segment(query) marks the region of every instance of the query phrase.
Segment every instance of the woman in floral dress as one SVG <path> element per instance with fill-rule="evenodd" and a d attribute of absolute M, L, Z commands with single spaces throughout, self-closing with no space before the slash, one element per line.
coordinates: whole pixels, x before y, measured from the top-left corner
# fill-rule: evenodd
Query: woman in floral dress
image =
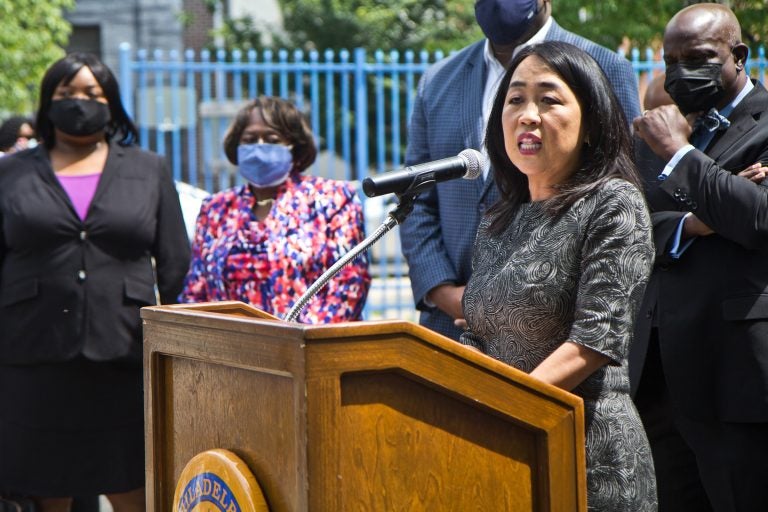
<path fill-rule="evenodd" d="M 233 300 L 243 301 L 282 318 L 313 282 L 334 263 L 364 238 L 362 206 L 352 186 L 348 183 L 302 174 L 314 162 L 317 152 L 313 135 L 302 113 L 291 102 L 273 97 L 259 97 L 239 111 L 224 140 L 224 151 L 229 160 L 237 166 L 245 184 L 213 195 L 203 202 L 198 218 L 192 249 L 192 260 L 179 301 L 186 302 Z M 370 284 L 367 256 L 363 254 L 340 271 L 307 305 L 299 317 L 300 322 L 315 324 L 356 320 L 360 318 Z"/>

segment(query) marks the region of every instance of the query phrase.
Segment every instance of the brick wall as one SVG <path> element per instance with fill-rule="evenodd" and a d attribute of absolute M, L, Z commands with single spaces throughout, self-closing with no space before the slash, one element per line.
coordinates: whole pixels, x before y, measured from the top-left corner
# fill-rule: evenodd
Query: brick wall
<path fill-rule="evenodd" d="M 213 16 L 206 6 L 204 0 L 184 0 L 183 4 L 185 24 L 183 30 L 183 44 L 185 49 L 189 48 L 193 49 L 197 52 L 201 49 L 205 47 L 209 39 L 209 32 L 213 26 Z"/>

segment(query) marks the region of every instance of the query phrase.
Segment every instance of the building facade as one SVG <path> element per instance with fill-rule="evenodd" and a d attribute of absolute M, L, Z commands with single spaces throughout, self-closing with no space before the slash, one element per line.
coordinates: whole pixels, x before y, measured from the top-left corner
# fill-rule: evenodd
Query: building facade
<path fill-rule="evenodd" d="M 96 53 L 113 71 L 117 72 L 119 47 L 122 42 L 129 42 L 133 48 L 161 48 L 165 50 L 182 49 L 184 28 L 183 24 L 184 0 L 78 0 L 74 9 L 65 16 L 72 25 L 72 33 L 67 51 L 84 51 Z"/>
<path fill-rule="evenodd" d="M 271 27 L 282 26 L 282 19 L 277 0 L 222 0 L 213 10 L 205 0 L 77 0 L 75 8 L 64 15 L 73 28 L 67 51 L 85 51 L 97 54 L 112 70 L 117 71 L 120 44 L 126 42 L 134 49 L 145 49 L 151 51 L 155 49 L 182 51 L 188 49 L 198 51 L 210 44 L 212 30 L 221 25 L 224 16 L 236 18 L 247 16 L 254 17 L 260 25 Z"/>

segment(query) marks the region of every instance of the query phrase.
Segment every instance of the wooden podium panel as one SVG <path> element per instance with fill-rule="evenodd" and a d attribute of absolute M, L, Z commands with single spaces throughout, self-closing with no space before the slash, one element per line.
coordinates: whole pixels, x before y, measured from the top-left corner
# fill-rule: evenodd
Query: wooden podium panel
<path fill-rule="evenodd" d="M 262 488 L 271 511 L 400 511 L 533 510 L 586 511 L 583 405 L 579 397 L 540 382 L 504 364 L 409 322 L 365 322 L 320 326 L 285 323 L 244 304 L 227 302 L 214 304 L 144 307 L 147 482 L 149 510 L 170 511 L 175 487 L 185 463 L 204 450 L 223 447 L 237 454 L 250 468 Z"/>
<path fill-rule="evenodd" d="M 368 510 L 533 510 L 533 477 L 530 467 L 536 465 L 536 435 L 486 411 L 479 411 L 458 399 L 401 375 L 386 373 L 378 375 L 355 375 L 342 378 L 339 438 L 347 446 L 339 452 L 339 474 L 344 475 L 339 487 L 339 499 Z M 428 467 L 429 471 L 413 471 L 420 467 Z"/>

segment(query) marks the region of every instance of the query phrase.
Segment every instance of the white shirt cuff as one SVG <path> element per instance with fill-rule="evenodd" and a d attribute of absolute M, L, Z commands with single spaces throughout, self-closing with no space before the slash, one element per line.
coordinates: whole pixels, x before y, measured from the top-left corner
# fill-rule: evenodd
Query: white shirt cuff
<path fill-rule="evenodd" d="M 688 247 L 692 244 L 696 237 L 690 238 L 681 244 L 681 241 L 684 223 L 687 218 L 693 214 L 689 211 L 680 221 L 676 230 L 672 246 L 668 254 L 674 259 L 679 259 Z"/>
<path fill-rule="evenodd" d="M 693 145 L 687 144 L 678 150 L 673 156 L 670 160 L 665 166 L 661 173 L 657 178 L 658 180 L 663 181 L 667 179 L 681 159 L 690 151 L 695 149 Z"/>

